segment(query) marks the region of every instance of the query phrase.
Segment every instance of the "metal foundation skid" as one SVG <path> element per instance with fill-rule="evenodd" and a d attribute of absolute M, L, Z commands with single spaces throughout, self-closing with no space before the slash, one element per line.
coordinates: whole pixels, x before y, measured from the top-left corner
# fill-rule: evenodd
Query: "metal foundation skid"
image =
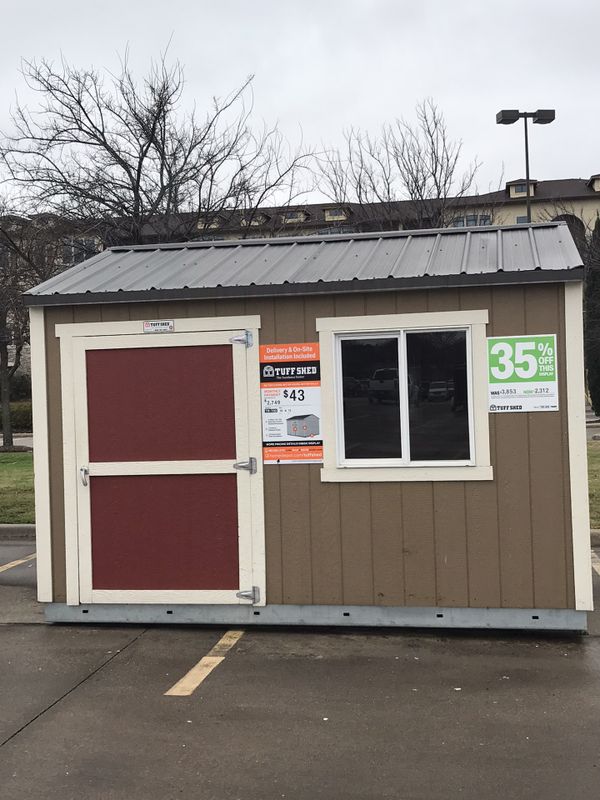
<path fill-rule="evenodd" d="M 401 607 L 298 605 L 269 605 L 259 608 L 248 605 L 208 605 L 100 604 L 72 606 L 53 602 L 44 608 L 47 622 L 66 623 L 83 622 L 92 623 L 235 625 L 405 627 L 414 628 L 506 629 L 587 632 L 587 612 L 567 609 L 427 608 Z"/>

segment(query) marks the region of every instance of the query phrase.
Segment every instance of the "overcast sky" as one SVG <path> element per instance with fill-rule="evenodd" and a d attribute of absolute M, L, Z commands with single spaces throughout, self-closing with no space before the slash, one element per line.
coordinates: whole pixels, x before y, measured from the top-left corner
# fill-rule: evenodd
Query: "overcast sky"
<path fill-rule="evenodd" d="M 452 135 L 463 140 L 464 155 L 484 162 L 477 179 L 480 192 L 496 187 L 503 171 L 505 181 L 524 176 L 522 125 L 496 126 L 494 113 L 501 108 L 556 108 L 557 120 L 549 126 L 531 126 L 531 174 L 536 179 L 583 177 L 600 172 L 599 132 L 600 128 L 598 33 L 600 26 L 600 2 L 592 0 L 502 0 L 498 2 L 463 0 L 214 0 L 87 0 L 28 0 L 18 3 L 2 3 L 2 45 L 0 49 L 0 128 L 8 129 L 15 92 L 27 99 L 19 71 L 20 58 L 58 58 L 61 52 L 72 64 L 113 69 L 128 45 L 131 64 L 140 75 L 171 38 L 170 54 L 184 64 L 187 82 L 186 98 L 201 108 L 213 94 L 226 95 L 253 72 L 256 115 L 269 122 L 277 121 L 289 139 L 297 139 L 301 127 L 305 143 L 318 147 L 323 143 L 340 143 L 342 130 L 352 125 L 375 131 L 382 122 L 401 116 L 411 120 L 416 102 L 430 95 L 444 112 Z"/>

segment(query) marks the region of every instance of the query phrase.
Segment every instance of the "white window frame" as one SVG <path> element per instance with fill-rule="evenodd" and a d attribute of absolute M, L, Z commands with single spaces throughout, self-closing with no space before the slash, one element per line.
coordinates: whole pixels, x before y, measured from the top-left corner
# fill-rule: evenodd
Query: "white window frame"
<path fill-rule="evenodd" d="M 487 310 L 437 312 L 317 319 L 317 328 L 320 338 L 323 402 L 324 461 L 320 479 L 325 482 L 432 481 L 493 480 L 493 471 L 490 461 L 487 383 L 487 349 L 486 338 Z M 471 459 L 464 461 L 435 461 L 407 462 L 404 455 L 402 459 L 344 459 L 343 409 L 341 361 L 341 340 L 402 335 L 399 350 L 399 375 L 406 375 L 406 332 L 432 332 L 441 330 L 466 330 L 467 348 L 467 376 L 469 396 L 469 430 Z M 401 426 L 408 437 L 408 402 L 400 402 Z M 408 385 L 403 380 L 400 391 L 406 394 Z"/>

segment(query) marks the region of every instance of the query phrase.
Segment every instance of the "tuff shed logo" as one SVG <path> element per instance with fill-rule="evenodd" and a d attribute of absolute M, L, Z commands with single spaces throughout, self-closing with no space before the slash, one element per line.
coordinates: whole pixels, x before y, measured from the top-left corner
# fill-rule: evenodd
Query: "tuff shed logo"
<path fill-rule="evenodd" d="M 262 365 L 262 379 L 264 382 L 295 381 L 320 381 L 320 367 L 319 362 L 312 362 L 305 361 L 301 362 L 292 362 Z"/>

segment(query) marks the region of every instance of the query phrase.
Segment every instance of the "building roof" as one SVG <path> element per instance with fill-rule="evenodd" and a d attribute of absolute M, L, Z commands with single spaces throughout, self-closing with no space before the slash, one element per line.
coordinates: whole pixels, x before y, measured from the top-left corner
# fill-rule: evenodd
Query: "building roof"
<path fill-rule="evenodd" d="M 599 193 L 591 187 L 592 179 L 570 178 L 566 179 L 547 180 L 539 181 L 530 178 L 530 182 L 535 188 L 535 192 L 532 196 L 532 201 L 546 200 L 556 203 L 589 199 L 599 201 Z M 513 204 L 519 204 L 523 202 L 522 198 L 511 198 L 507 190 L 511 185 L 522 184 L 526 183 L 526 178 L 506 182 L 506 188 L 501 190 L 458 198 L 453 202 L 456 207 L 463 206 L 473 206 Z"/>
<path fill-rule="evenodd" d="M 105 302 L 126 302 L 186 298 L 328 293 L 375 289 L 393 289 L 498 283 L 515 283 L 581 279 L 582 261 L 566 223 L 549 223 L 508 227 L 488 227 L 300 237 L 115 247 L 98 254 L 28 291 L 24 298 L 29 305 L 60 305 Z"/>

